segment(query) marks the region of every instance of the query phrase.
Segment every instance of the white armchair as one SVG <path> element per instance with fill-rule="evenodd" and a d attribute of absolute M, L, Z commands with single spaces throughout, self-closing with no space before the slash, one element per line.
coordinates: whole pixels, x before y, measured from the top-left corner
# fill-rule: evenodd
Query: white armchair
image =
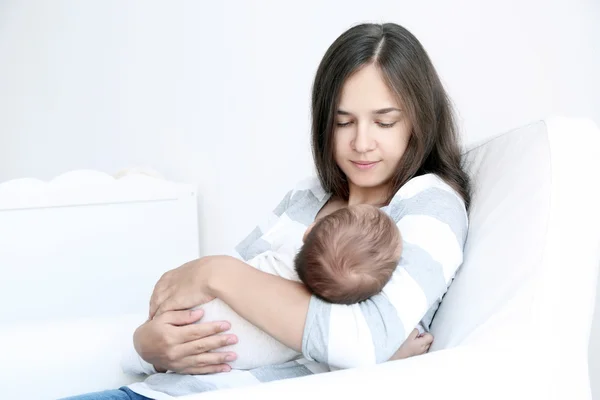
<path fill-rule="evenodd" d="M 243 398 L 277 399 L 287 392 L 299 397 L 347 398 L 492 399 L 591 399 L 588 372 L 588 346 L 600 256 L 600 131 L 591 121 L 557 118 L 535 123 L 500 135 L 468 150 L 466 156 L 474 191 L 464 263 L 445 297 L 432 325 L 435 341 L 428 355 L 367 368 L 350 370 L 239 389 L 189 396 L 200 399 Z"/>
<path fill-rule="evenodd" d="M 594 306 L 598 268 L 600 264 L 600 132 L 591 121 L 560 118 L 551 118 L 499 135 L 467 150 L 466 158 L 474 189 L 464 263 L 445 297 L 431 325 L 435 341 L 428 355 L 367 368 L 348 370 L 252 387 L 191 396 L 200 399 L 242 398 L 279 399 L 285 393 L 323 398 L 347 398 L 495 399 L 591 399 L 588 372 L 588 345 Z"/>
<path fill-rule="evenodd" d="M 240 398 L 282 399 L 290 395 L 329 398 L 362 397 L 366 398 L 471 399 L 587 399 L 591 398 L 588 375 L 587 350 L 594 305 L 600 250 L 600 131 L 591 121 L 559 118 L 538 122 L 500 135 L 468 150 L 465 158 L 473 180 L 474 195 L 470 214 L 470 229 L 465 251 L 465 260 L 431 325 L 436 341 L 427 355 L 366 368 L 347 370 L 242 388 L 207 393 L 187 397 L 202 399 Z M 72 375 L 65 378 L 58 369 L 47 368 L 44 372 L 67 388 L 55 385 L 52 392 L 40 387 L 23 396 L 11 380 L 2 391 L 6 398 L 53 398 L 62 395 L 111 387 L 128 379 L 122 376 L 115 378 L 114 363 L 106 361 L 95 366 L 96 371 L 76 370 L 77 364 L 86 365 L 83 358 L 63 360 Z M 12 372 L 15 381 L 36 383 L 36 375 L 24 367 Z M 26 354 L 36 354 L 39 362 L 50 365 L 43 357 L 57 353 L 43 348 Z M 7 327 L 0 331 L 0 352 L 6 351 Z M 6 365 L 0 365 L 2 379 L 10 375 Z M 0 267 L 5 274 L 7 270 L 0 249 Z M 131 338 L 117 336 L 106 325 L 116 340 L 127 341 Z M 89 351 L 85 358 L 97 357 Z M 106 360 L 98 353 L 98 360 Z M 0 237 L 3 228 L 0 220 Z"/>

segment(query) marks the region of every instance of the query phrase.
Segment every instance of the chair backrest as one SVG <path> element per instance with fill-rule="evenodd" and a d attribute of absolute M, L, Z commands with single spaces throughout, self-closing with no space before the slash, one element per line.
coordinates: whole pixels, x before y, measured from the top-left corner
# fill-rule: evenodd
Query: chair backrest
<path fill-rule="evenodd" d="M 464 262 L 456 276 L 433 321 L 432 330 L 435 336 L 434 349 L 450 347 L 460 344 L 472 333 L 503 308 L 530 280 L 543 252 L 550 196 L 550 160 L 548 140 L 545 125 L 541 122 L 503 134 L 473 148 L 465 154 L 465 162 L 472 181 L 472 202 L 469 212 L 470 223 L 465 250 Z"/>
<path fill-rule="evenodd" d="M 466 164 L 473 181 L 473 200 L 470 212 L 470 224 L 464 260 L 432 323 L 432 331 L 435 336 L 433 351 L 464 344 L 508 345 L 531 338 L 554 348 L 551 353 L 558 351 L 557 342 L 563 341 L 571 347 L 567 356 L 585 359 L 592 315 L 600 253 L 600 133 L 591 121 L 555 118 L 529 125 L 500 135 L 467 151 L 465 155 Z M 581 348 L 573 349 L 572 342 L 580 342 Z"/>

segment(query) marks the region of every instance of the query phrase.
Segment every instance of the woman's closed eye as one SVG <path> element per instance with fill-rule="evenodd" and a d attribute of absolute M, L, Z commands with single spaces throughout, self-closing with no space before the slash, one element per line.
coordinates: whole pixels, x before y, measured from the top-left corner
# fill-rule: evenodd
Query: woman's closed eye
<path fill-rule="evenodd" d="M 391 128 L 398 122 L 396 121 L 390 123 L 386 123 L 378 121 L 375 122 L 379 127 L 384 128 Z M 354 122 L 355 121 L 351 121 L 343 122 L 339 121 L 337 122 L 336 123 L 337 127 L 347 127 L 353 124 Z"/>
<path fill-rule="evenodd" d="M 394 122 L 388 123 L 380 122 L 376 122 L 378 126 L 382 127 L 383 128 L 391 128 L 397 123 L 395 120 Z"/>

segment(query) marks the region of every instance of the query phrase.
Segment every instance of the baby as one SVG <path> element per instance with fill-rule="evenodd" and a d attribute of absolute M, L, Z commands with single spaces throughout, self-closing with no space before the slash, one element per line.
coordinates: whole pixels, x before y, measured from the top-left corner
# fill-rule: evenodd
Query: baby
<path fill-rule="evenodd" d="M 341 209 L 316 221 L 305 232 L 301 249 L 280 246 L 261 254 L 250 260 L 249 264 L 260 270 L 292 280 L 302 281 L 311 292 L 328 302 L 340 304 L 352 304 L 360 302 L 380 292 L 391 277 L 401 256 L 402 240 L 394 221 L 377 207 L 366 205 L 357 205 Z M 216 299 L 200 306 L 205 311 L 201 322 L 228 320 L 239 339 L 237 344 L 221 348 L 215 351 L 232 351 L 238 354 L 237 360 L 228 363 L 233 369 L 250 369 L 268 365 L 280 364 L 298 358 L 300 354 L 284 345 L 240 316 L 221 300 Z M 142 373 L 139 366 L 123 365 L 125 372 Z"/>

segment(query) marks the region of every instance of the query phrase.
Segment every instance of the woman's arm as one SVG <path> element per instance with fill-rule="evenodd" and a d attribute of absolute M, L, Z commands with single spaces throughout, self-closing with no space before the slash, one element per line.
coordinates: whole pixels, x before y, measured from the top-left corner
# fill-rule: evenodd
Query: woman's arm
<path fill-rule="evenodd" d="M 165 274 L 157 284 L 151 299 L 151 313 L 157 318 L 170 311 L 187 309 L 195 305 L 206 303 L 215 297 L 221 299 L 240 315 L 287 346 L 300 352 L 302 348 L 303 330 L 311 296 L 303 284 L 260 271 L 238 259 L 228 256 L 209 256 L 188 263 Z M 231 329 L 235 333 L 235 326 Z"/>
<path fill-rule="evenodd" d="M 239 260 L 224 257 L 212 266 L 211 278 L 207 279 L 207 290 L 210 295 L 221 299 L 240 314 L 260 328 L 287 346 L 302 353 L 302 341 L 308 308 L 311 296 L 304 285 L 262 272 L 248 266 Z M 420 338 L 418 329 L 414 329 L 408 337 L 411 341 L 407 341 L 389 358 L 393 360 L 426 353 L 433 339 L 430 334 Z M 246 290 L 250 287 L 261 287 L 260 291 L 254 292 Z M 271 300 L 278 299 L 277 303 Z"/>
<path fill-rule="evenodd" d="M 388 210 L 402 232 L 404 249 L 400 264 L 384 291 L 364 302 L 349 306 L 326 303 L 309 294 L 302 285 L 255 270 L 241 261 L 222 256 L 204 258 L 177 273 L 181 275 L 171 281 L 178 282 L 168 290 L 158 291 L 155 301 L 164 310 L 186 308 L 198 303 L 196 298 L 219 297 L 240 315 L 291 348 L 301 349 L 305 357 L 337 367 L 353 367 L 386 361 L 394 354 L 430 308 L 441 299 L 462 261 L 462 250 L 466 236 L 467 220 L 463 202 L 449 189 L 412 187 L 409 196 L 405 193 L 390 205 Z"/>
<path fill-rule="evenodd" d="M 222 300 L 243 317 L 287 346 L 299 352 L 302 348 L 302 340 L 306 317 L 311 296 L 303 284 L 260 271 L 235 258 L 223 256 L 216 259 L 208 267 L 212 269 L 207 280 L 208 293 Z"/>
<path fill-rule="evenodd" d="M 237 356 L 233 353 L 208 352 L 237 342 L 237 337 L 231 334 L 219 335 L 219 333 L 229 330 L 230 326 L 227 321 L 192 324 L 202 316 L 202 310 L 191 312 L 188 309 L 206 301 L 211 298 L 201 294 L 200 285 L 195 286 L 196 266 L 204 264 L 209 258 L 193 261 L 165 274 L 157 284 L 152 296 L 149 313 L 149 320 L 137 329 L 134 336 L 135 349 L 141 358 L 153 366 L 144 365 L 144 372 L 151 373 L 155 369 L 163 371 L 168 370 L 193 374 L 213 373 L 229 370 L 228 361 L 233 361 Z M 289 206 L 294 190 L 286 194 L 276 207 L 266 216 L 264 220 L 239 243 L 231 253 L 236 258 L 247 260 L 268 249 L 264 247 L 269 243 L 260 240 L 264 230 L 269 229 Z M 177 295 L 163 288 L 181 289 L 181 284 L 185 285 L 180 303 Z M 186 289 L 191 290 L 190 295 L 186 296 Z M 165 303 L 171 305 L 169 309 L 164 308 Z M 183 279 L 170 279 L 174 275 Z M 234 258 L 224 257 L 229 261 Z"/>

